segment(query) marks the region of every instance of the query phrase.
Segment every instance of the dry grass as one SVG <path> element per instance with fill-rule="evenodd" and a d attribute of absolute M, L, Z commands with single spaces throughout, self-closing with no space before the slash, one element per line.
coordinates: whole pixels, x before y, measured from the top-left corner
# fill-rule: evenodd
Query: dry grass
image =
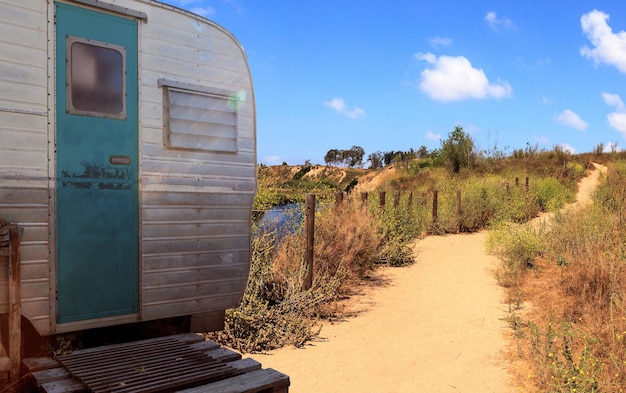
<path fill-rule="evenodd" d="M 522 269 L 514 286 L 509 289 L 509 293 L 515 293 L 519 305 L 526 305 L 520 310 L 514 310 L 508 318 L 514 330 L 516 349 L 510 354 L 515 366 L 519 386 L 530 392 L 620 392 L 626 385 L 626 279 L 623 272 L 626 259 L 626 242 L 624 238 L 625 215 L 622 194 L 626 185 L 624 172 L 614 170 L 609 173 L 611 185 L 603 181 L 594 199 L 595 205 L 557 215 L 545 237 L 540 257 L 536 258 L 531 269 Z"/>

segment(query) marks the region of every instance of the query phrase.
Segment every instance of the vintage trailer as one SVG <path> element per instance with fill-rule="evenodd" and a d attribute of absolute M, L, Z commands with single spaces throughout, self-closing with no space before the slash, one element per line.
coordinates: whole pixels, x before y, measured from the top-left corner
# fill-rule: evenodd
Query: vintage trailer
<path fill-rule="evenodd" d="M 204 330 L 216 330 L 223 324 L 224 310 L 238 305 L 248 279 L 250 256 L 250 213 L 256 186 L 255 96 L 246 56 L 239 42 L 226 30 L 201 16 L 152 0 L 0 0 L 0 218 L 24 229 L 21 239 L 21 314 L 40 336 L 129 323 L 192 315 L 192 325 Z M 0 253 L 0 314 L 8 311 L 8 255 Z"/>

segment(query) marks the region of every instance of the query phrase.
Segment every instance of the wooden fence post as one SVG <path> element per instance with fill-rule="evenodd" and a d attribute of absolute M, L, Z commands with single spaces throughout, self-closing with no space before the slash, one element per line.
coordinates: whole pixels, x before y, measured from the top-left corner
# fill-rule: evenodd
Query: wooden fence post
<path fill-rule="evenodd" d="M 313 281 L 314 247 L 314 228 L 315 206 L 315 194 L 306 194 L 305 199 L 305 225 L 304 229 L 305 243 L 305 250 L 304 261 L 306 268 L 306 274 L 304 278 L 303 287 L 304 290 L 309 290 L 312 286 Z"/>
<path fill-rule="evenodd" d="M 9 331 L 10 335 L 9 340 L 9 357 L 12 361 L 12 366 L 10 372 L 10 378 L 13 383 L 19 380 L 21 364 L 21 249 L 20 245 L 21 241 L 20 230 L 17 224 L 9 224 L 10 246 L 9 275 Z"/>
<path fill-rule="evenodd" d="M 407 203 L 407 205 L 410 209 L 412 207 L 413 197 L 413 192 L 411 192 L 413 191 L 409 192 Z"/>
<path fill-rule="evenodd" d="M 336 207 L 340 207 L 343 203 L 344 199 L 344 193 L 340 191 L 335 194 L 335 203 Z"/>
<path fill-rule="evenodd" d="M 383 210 L 385 209 L 386 199 L 386 193 L 385 191 L 381 191 L 379 195 L 379 205 L 381 210 Z"/>
<path fill-rule="evenodd" d="M 433 190 L 433 201 L 432 212 L 432 216 L 433 224 L 436 220 L 438 215 L 438 192 L 437 190 Z"/>
<path fill-rule="evenodd" d="M 361 206 L 367 205 L 366 204 L 368 200 L 368 193 L 366 192 L 361 192 Z"/>
<path fill-rule="evenodd" d="M 461 191 L 460 189 L 456 191 L 456 216 L 457 226 L 456 230 L 458 234 L 459 233 L 461 228 L 461 219 L 460 215 L 461 211 Z"/>
<path fill-rule="evenodd" d="M 399 191 L 394 194 L 394 208 L 398 208 L 398 207 L 400 203 L 400 199 L 401 195 Z"/>

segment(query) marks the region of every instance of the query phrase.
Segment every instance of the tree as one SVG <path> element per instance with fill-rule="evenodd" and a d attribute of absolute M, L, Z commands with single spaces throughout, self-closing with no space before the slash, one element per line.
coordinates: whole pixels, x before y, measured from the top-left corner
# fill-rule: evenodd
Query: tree
<path fill-rule="evenodd" d="M 417 156 L 419 159 L 426 158 L 429 154 L 429 152 L 426 146 L 424 145 L 422 145 L 417 151 Z"/>
<path fill-rule="evenodd" d="M 325 160 L 326 165 L 337 164 L 340 160 L 340 155 L 338 150 L 336 149 L 332 149 L 328 151 L 324 157 L 324 162 Z"/>
<path fill-rule="evenodd" d="M 371 153 L 368 157 L 367 161 L 370 162 L 370 169 L 376 169 L 381 168 L 383 167 L 383 163 L 384 157 L 382 152 L 380 151 L 376 151 L 378 152 Z"/>
<path fill-rule="evenodd" d="M 352 146 L 352 148 L 348 150 L 331 149 L 325 154 L 324 160 L 327 165 L 334 164 L 338 165 L 342 164 L 352 168 L 356 166 L 361 167 L 363 166 L 363 157 L 365 153 L 364 149 L 359 146 Z"/>
<path fill-rule="evenodd" d="M 352 146 L 352 148 L 345 153 L 347 153 L 344 159 L 348 166 L 349 167 L 363 167 L 363 157 L 365 153 L 364 149 L 359 146 Z"/>
<path fill-rule="evenodd" d="M 455 173 L 458 173 L 462 167 L 469 167 L 472 165 L 475 158 L 474 143 L 470 135 L 464 132 L 461 126 L 456 126 L 454 130 L 449 134 L 447 139 L 441 142 L 441 151 L 444 161 L 450 170 Z"/>

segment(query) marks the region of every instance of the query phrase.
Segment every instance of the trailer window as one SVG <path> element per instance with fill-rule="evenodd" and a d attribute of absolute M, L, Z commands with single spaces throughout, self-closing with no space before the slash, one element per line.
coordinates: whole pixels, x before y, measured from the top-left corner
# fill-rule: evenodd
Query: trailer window
<path fill-rule="evenodd" d="M 122 119 L 126 118 L 125 85 L 125 48 L 115 45 L 88 40 L 76 37 L 67 37 L 67 77 L 66 108 L 68 113 L 82 115 Z"/>
<path fill-rule="evenodd" d="M 159 81 L 164 90 L 164 109 L 165 145 L 169 148 L 175 148 L 230 153 L 237 153 L 238 95 L 221 91 L 204 88 L 197 86 L 198 90 L 190 90 L 188 86 L 174 82 L 169 85 L 165 82 Z"/>

